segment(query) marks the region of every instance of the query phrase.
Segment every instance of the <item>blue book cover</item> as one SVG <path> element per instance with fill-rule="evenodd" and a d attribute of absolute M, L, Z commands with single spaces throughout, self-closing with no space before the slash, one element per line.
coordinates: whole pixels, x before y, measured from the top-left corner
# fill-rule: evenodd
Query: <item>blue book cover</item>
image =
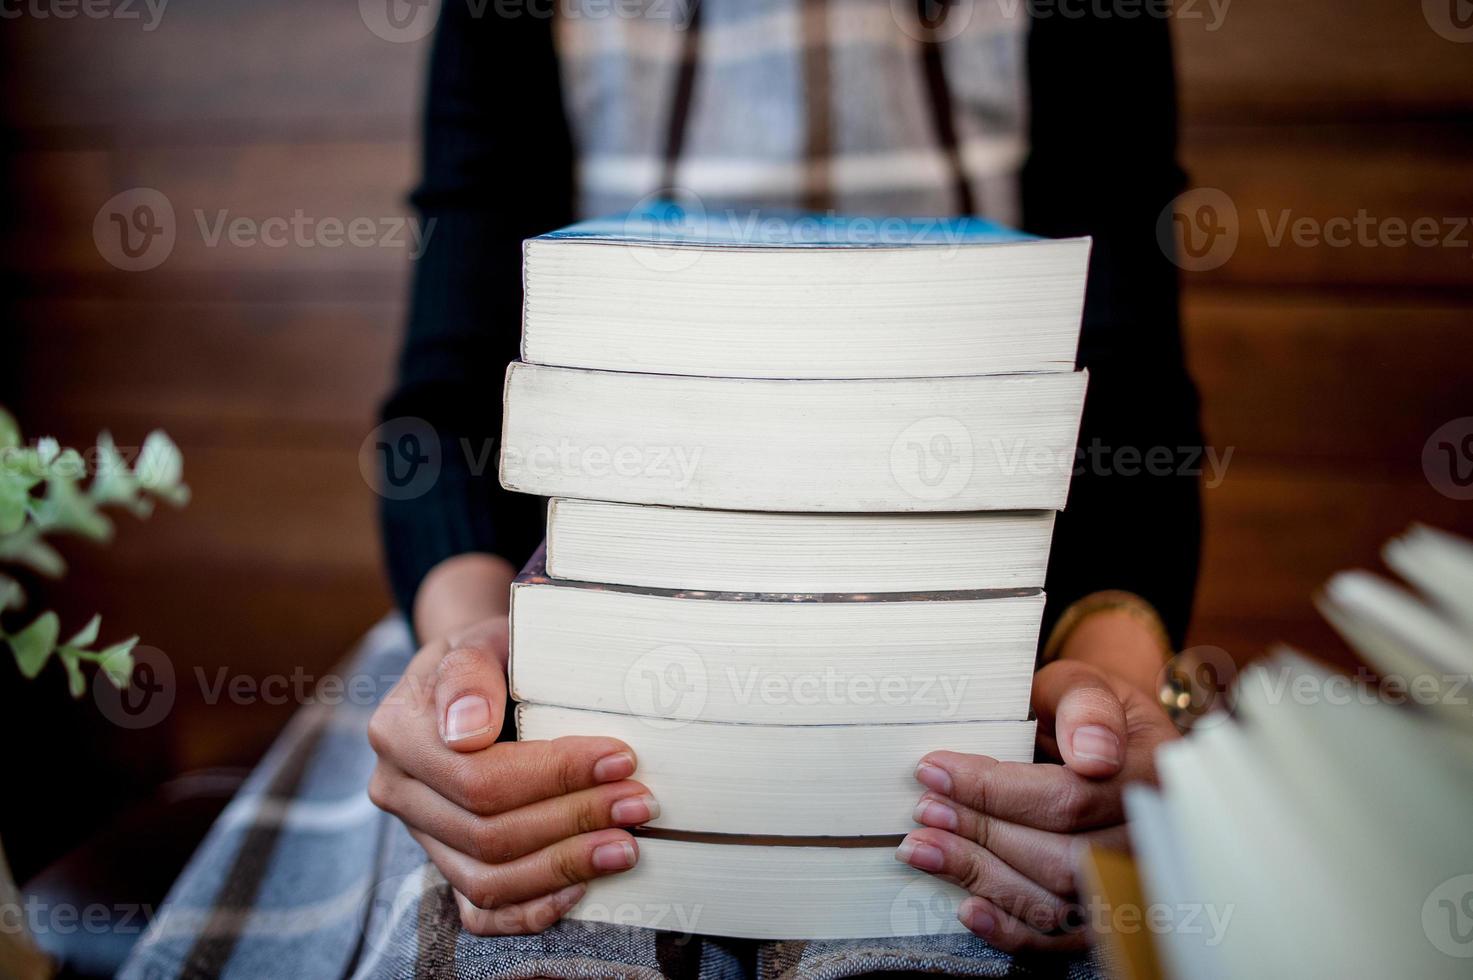
<path fill-rule="evenodd" d="M 586 220 L 537 237 L 544 240 L 582 240 L 621 244 L 751 248 L 881 248 L 1005 244 L 1040 240 L 996 222 L 974 217 L 911 218 L 753 209 L 706 210 L 669 201 L 657 201 L 624 214 Z"/>

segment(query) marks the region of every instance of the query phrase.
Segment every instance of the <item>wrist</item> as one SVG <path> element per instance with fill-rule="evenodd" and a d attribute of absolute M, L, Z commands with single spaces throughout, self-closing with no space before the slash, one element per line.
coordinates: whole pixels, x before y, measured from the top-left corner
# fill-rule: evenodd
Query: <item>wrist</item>
<path fill-rule="evenodd" d="M 499 556 L 485 553 L 466 553 L 443 560 L 427 573 L 415 595 L 413 616 L 416 633 L 421 643 L 429 643 L 484 620 L 508 614 L 510 586 L 517 573 L 510 563 Z"/>
<path fill-rule="evenodd" d="M 1173 652 L 1167 630 L 1151 605 L 1133 594 L 1121 592 L 1101 592 L 1087 596 L 1070 606 L 1058 622 L 1045 647 L 1044 660 L 1065 659 L 1088 664 L 1125 681 L 1153 699 L 1157 696 L 1161 669 Z"/>

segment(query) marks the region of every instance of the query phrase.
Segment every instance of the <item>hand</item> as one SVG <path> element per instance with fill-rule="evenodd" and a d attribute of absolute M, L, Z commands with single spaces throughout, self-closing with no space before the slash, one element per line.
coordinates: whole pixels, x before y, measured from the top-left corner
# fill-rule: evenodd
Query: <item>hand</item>
<path fill-rule="evenodd" d="M 1131 782 L 1155 783 L 1154 750 L 1179 734 L 1155 699 L 1133 684 L 1089 664 L 1064 659 L 1045 666 L 1035 677 L 1033 695 L 1040 752 L 1064 764 L 1004 763 L 988 757 L 944 751 L 930 753 L 921 761 L 915 776 L 927 789 L 917 806 L 914 818 L 925 827 L 906 836 L 896 856 L 914 867 L 955 881 L 970 891 L 957 916 L 973 932 L 1004 950 L 1081 950 L 1089 939 L 1079 922 L 1070 922 L 1077 849 L 1091 842 L 1126 849 L 1122 790 Z"/>
<path fill-rule="evenodd" d="M 454 889 L 463 927 L 479 936 L 538 933 L 555 923 L 582 898 L 588 880 L 631 868 L 638 859 L 638 844 L 624 828 L 647 822 L 658 813 L 658 805 L 643 785 L 628 778 L 637 766 L 629 746 L 610 738 L 568 737 L 547 741 L 497 743 L 506 704 L 507 617 L 503 612 L 430 642 L 415 655 L 404 675 L 372 717 L 368 737 L 379 758 L 368 791 L 375 805 L 399 817 Z"/>

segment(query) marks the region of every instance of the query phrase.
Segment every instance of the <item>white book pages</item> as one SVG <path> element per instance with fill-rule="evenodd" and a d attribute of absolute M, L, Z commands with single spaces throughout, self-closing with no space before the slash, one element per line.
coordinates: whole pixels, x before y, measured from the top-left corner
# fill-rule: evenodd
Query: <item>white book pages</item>
<path fill-rule="evenodd" d="M 524 250 L 523 358 L 531 362 L 610 370 L 738 377 L 817 378 L 874 378 L 1073 370 L 1080 326 L 1090 245 L 1088 239 L 1011 241 L 901 248 L 741 247 L 532 238 Z"/>
<path fill-rule="evenodd" d="M 620 739 L 634 750 L 639 765 L 633 778 L 647 786 L 660 804 L 660 814 L 648 826 L 690 832 L 788 836 L 856 836 L 905 834 L 916 827 L 912 813 L 924 789 L 914 778 L 915 767 L 927 752 L 944 749 L 988 756 L 1010 762 L 1032 762 L 1035 724 L 1032 720 L 891 725 L 776 726 L 698 722 L 671 725 L 667 720 L 523 703 L 517 711 L 518 737 L 525 740 L 551 739 L 569 735 L 599 735 Z"/>
<path fill-rule="evenodd" d="M 1045 599 L 1042 593 L 890 599 L 800 601 L 802 597 L 758 596 L 715 598 L 554 582 L 519 580 L 512 588 L 510 681 L 515 700 L 630 714 L 677 723 L 699 721 L 784 725 L 1013 720 L 1027 718 L 1039 628 Z"/>
<path fill-rule="evenodd" d="M 638 864 L 629 871 L 592 880 L 584 897 L 569 914 L 571 919 L 647 927 L 689 934 L 772 939 L 858 939 L 965 932 L 955 913 L 966 894 L 961 888 L 896 861 L 894 847 L 820 847 L 731 844 L 640 838 Z"/>
<path fill-rule="evenodd" d="M 508 367 L 499 476 L 506 489 L 534 494 L 714 509 L 843 513 L 1062 509 L 1076 462 L 1076 442 L 1086 383 L 1084 372 L 885 380 L 758 380 L 623 373 L 551 367 L 515 362 Z"/>
<path fill-rule="evenodd" d="M 802 514 L 704 510 L 558 498 L 549 503 L 547 531 L 547 572 L 555 578 L 658 588 L 771 593 L 852 593 L 1034 588 L 1043 587 L 1055 515 L 1052 511 L 884 514 Z"/>

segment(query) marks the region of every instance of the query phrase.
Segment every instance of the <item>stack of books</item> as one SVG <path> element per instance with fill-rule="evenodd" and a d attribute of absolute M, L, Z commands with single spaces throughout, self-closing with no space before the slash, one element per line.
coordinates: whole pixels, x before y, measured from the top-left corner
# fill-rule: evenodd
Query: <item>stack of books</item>
<path fill-rule="evenodd" d="M 1090 242 L 1038 240 L 976 219 L 931 222 L 761 215 L 681 224 L 682 214 L 658 208 L 626 219 L 582 223 L 526 242 L 522 358 L 507 371 L 500 479 L 508 489 L 550 497 L 546 546 L 513 586 L 510 679 L 521 739 L 601 734 L 626 740 L 661 811 L 641 832 L 638 867 L 594 882 L 573 917 L 752 938 L 846 938 L 955 931 L 960 889 L 893 860 L 922 789 L 912 775 L 923 754 L 942 748 L 1028 762 L 1035 738 L 1028 707 L 1053 519 L 1068 493 L 1087 378 L 1074 370 Z"/>
<path fill-rule="evenodd" d="M 1467 978 L 1473 969 L 1473 543 L 1418 525 L 1385 547 L 1384 560 L 1417 591 L 1365 570 L 1332 577 L 1317 601 L 1326 618 L 1377 673 L 1338 674 L 1286 648 L 1247 669 L 1227 691 L 1230 709 L 1204 714 L 1190 736 L 1158 753 L 1159 789 L 1128 787 L 1126 799 L 1134 860 L 1097 852 L 1085 872 L 1103 901 L 1090 905 L 1117 977 L 1223 978 L 1376 977 Z"/>

